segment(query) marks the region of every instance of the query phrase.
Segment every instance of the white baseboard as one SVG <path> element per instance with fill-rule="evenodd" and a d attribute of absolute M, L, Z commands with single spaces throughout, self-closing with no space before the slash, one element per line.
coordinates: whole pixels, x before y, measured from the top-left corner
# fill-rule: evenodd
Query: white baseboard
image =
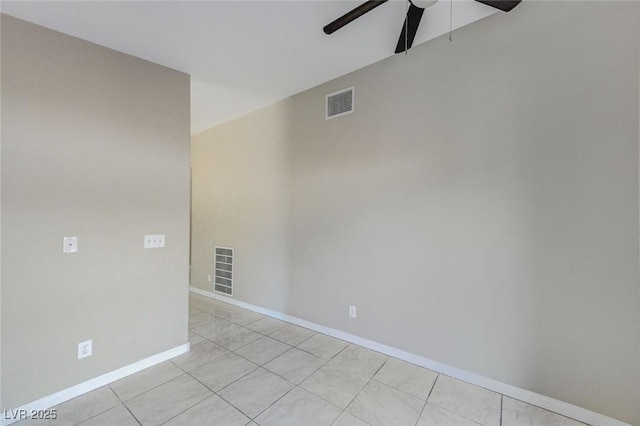
<path fill-rule="evenodd" d="M 14 413 L 21 412 L 20 410 L 24 410 L 23 412 L 29 413 L 33 410 L 45 410 L 67 401 L 88 392 L 160 363 L 190 351 L 190 344 L 188 343 L 141 360 L 134 363 L 97 377 L 29 403 L 23 405 L 11 411 Z M 6 419 L 3 412 L 1 426 L 7 426 L 22 419 Z"/>
<path fill-rule="evenodd" d="M 633 426 L 626 423 L 574 405 L 489 378 L 392 347 L 373 341 L 285 314 L 254 305 L 194 287 L 190 287 L 190 291 L 197 294 L 218 300 L 268 316 L 288 322 L 391 356 L 457 379 L 470 383 L 530 404 L 594 426 Z"/>

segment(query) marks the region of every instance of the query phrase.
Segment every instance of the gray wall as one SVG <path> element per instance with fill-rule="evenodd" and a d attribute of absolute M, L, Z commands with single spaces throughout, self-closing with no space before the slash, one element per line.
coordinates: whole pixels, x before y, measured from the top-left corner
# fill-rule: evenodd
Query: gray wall
<path fill-rule="evenodd" d="M 2 20 L 2 318 L 2 408 L 13 408 L 187 342 L 190 129 L 189 124 L 189 76 L 3 15 Z M 166 249 L 143 250 L 143 235 L 166 233 Z M 78 236 L 79 253 L 62 255 L 62 236 Z M 77 360 L 77 343 L 93 338 L 93 357 Z"/>
<path fill-rule="evenodd" d="M 2 111 L 1 100 L 0 102 L 0 191 L 1 193 L 2 175 L 1 171 L 2 143 Z M 2 389 L 3 387 L 1 377 L 2 379 L 2 364 L 1 360 L 2 348 L 2 333 L 0 333 L 0 408 L 2 408 Z M 2 275 L 0 272 L 0 332 L 2 329 Z M 2 67 L 1 43 L 2 37 L 2 19 L 0 19 L 0 81 L 1 83 Z M 0 195 L 0 241 L 1 243 L 2 230 L 1 221 L 2 213 L 2 198 Z M 0 242 L 0 258 L 1 260 L 2 245 Z M 0 83 L 0 101 L 2 97 L 1 93 L 2 89 Z M 2 2 L 0 2 L 0 14 L 2 10 Z"/>
<path fill-rule="evenodd" d="M 638 6 L 633 2 L 525 2 L 509 14 L 497 14 L 455 32 L 453 44 L 443 37 L 279 103 L 193 136 L 193 240 L 192 285 L 211 291 L 212 247 L 216 244 L 236 247 L 235 298 L 332 327 L 636 424 L 640 424 L 640 314 L 638 178 L 639 75 Z M 324 121 L 324 94 L 356 85 L 356 114 Z M 348 304 L 358 305 L 358 319 L 348 318 Z"/>

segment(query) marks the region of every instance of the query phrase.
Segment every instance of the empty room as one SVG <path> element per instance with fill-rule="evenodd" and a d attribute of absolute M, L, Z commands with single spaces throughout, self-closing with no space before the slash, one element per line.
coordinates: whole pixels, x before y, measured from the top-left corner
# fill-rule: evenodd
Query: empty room
<path fill-rule="evenodd" d="M 0 1 L 0 425 L 166 426 L 640 426 L 640 3 L 633 1 L 460 0 L 64 1 Z"/>

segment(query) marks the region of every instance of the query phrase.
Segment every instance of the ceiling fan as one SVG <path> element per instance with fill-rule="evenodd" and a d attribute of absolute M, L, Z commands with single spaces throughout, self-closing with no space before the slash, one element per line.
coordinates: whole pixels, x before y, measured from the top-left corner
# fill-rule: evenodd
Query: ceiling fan
<path fill-rule="evenodd" d="M 411 48 L 421 19 L 425 9 L 435 4 L 439 0 L 409 0 L 409 6 L 406 18 L 394 53 L 403 52 Z M 389 0 L 367 0 L 367 1 L 328 24 L 323 29 L 326 34 L 331 34 L 346 25 Z M 523 0 L 475 0 L 477 1 L 505 12 L 509 12 Z"/>

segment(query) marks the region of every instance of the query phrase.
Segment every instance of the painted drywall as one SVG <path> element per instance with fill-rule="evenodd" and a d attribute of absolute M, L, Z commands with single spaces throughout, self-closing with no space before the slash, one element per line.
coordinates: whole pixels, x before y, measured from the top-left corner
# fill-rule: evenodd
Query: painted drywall
<path fill-rule="evenodd" d="M 291 138 L 288 126 L 290 112 L 284 102 L 254 114 L 248 123 L 250 127 L 244 128 L 241 122 L 231 122 L 212 131 L 194 137 L 192 149 L 192 246 L 191 256 L 192 281 L 204 289 L 212 289 L 212 283 L 208 281 L 208 275 L 213 275 L 212 265 L 214 245 L 234 248 L 234 282 L 249 284 L 234 286 L 234 295 L 240 299 L 281 311 L 288 310 L 288 296 L 287 277 L 289 269 L 287 248 L 288 212 L 288 147 L 286 142 Z M 216 143 L 210 143 L 212 137 Z"/>
<path fill-rule="evenodd" d="M 1 192 L 1 187 L 2 177 L 1 168 L 2 160 L 1 162 L 2 152 L 2 107 L 0 102 L 0 194 Z M 1 360 L 2 348 L 2 333 L 0 333 L 0 406 L 2 406 L 2 364 Z M 2 329 L 2 275 L 0 272 L 0 332 Z M 0 258 L 1 260 L 2 246 L 1 242 L 2 230 L 2 219 L 1 221 L 2 213 L 2 198 L 0 195 Z M 2 21 L 0 18 L 0 81 L 1 83 L 2 57 L 1 53 L 2 37 Z M 0 83 L 0 101 L 2 96 L 2 89 Z M 2 2 L 0 2 L 0 15 L 2 12 Z"/>
<path fill-rule="evenodd" d="M 639 70 L 638 7 L 634 2 L 525 2 L 508 14 L 498 14 L 455 32 L 453 43 L 444 37 L 353 73 L 193 137 L 192 286 L 212 290 L 206 275 L 212 273 L 212 246 L 236 246 L 235 298 L 331 327 L 592 410 L 634 424 L 640 424 L 640 303 L 638 197 L 638 88 Z M 324 95 L 355 85 L 356 113 L 333 120 L 324 120 Z M 359 307 L 357 320 L 347 317 L 350 303 Z"/>
<path fill-rule="evenodd" d="M 190 117 L 188 75 L 3 15 L 2 22 L 2 364 L 3 408 L 11 409 L 187 342 L 188 298 Z M 143 249 L 144 234 L 166 234 L 165 249 Z M 62 254 L 62 236 L 77 236 L 80 248 L 76 254 Z M 94 356 L 77 360 L 77 344 L 92 338 Z"/>

